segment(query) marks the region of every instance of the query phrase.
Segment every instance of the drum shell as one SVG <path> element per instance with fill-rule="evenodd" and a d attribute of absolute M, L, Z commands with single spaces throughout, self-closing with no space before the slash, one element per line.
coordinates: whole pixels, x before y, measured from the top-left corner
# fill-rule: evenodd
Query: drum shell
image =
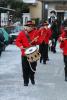
<path fill-rule="evenodd" d="M 37 48 L 34 52 L 26 55 L 27 56 L 27 60 L 30 62 L 38 61 L 41 56 L 41 54 L 40 54 L 38 49 Z"/>

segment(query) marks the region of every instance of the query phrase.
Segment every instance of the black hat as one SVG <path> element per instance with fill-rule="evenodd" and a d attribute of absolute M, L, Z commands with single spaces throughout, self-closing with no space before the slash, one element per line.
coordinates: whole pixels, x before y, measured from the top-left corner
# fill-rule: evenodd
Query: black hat
<path fill-rule="evenodd" d="M 35 26 L 35 23 L 32 21 L 27 21 L 25 25 L 23 26 Z"/>
<path fill-rule="evenodd" d="M 43 26 L 49 25 L 48 21 L 44 21 L 43 24 Z"/>

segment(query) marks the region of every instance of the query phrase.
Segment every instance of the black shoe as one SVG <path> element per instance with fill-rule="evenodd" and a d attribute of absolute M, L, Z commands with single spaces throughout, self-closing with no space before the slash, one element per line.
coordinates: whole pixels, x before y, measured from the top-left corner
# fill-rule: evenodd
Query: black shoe
<path fill-rule="evenodd" d="M 45 59 L 48 61 L 49 61 L 49 58 Z"/>
<path fill-rule="evenodd" d="M 35 81 L 33 81 L 35 80 L 31 81 L 32 85 L 35 85 Z"/>
<path fill-rule="evenodd" d="M 42 63 L 42 59 L 40 59 L 40 63 Z"/>
<path fill-rule="evenodd" d="M 26 83 L 24 83 L 24 86 L 28 86 L 28 84 Z"/>
<path fill-rule="evenodd" d="M 46 64 L 46 62 L 43 62 L 43 64 Z"/>
<path fill-rule="evenodd" d="M 41 64 L 41 61 L 40 62 Z"/>
<path fill-rule="evenodd" d="M 67 81 L 67 77 L 65 77 L 65 81 Z"/>
<path fill-rule="evenodd" d="M 56 50 L 54 50 L 53 53 L 56 53 Z"/>

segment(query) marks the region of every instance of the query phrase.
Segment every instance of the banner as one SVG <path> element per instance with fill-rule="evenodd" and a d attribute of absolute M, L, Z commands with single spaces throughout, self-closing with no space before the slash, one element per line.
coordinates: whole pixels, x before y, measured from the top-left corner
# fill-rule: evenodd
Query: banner
<path fill-rule="evenodd" d="M 36 3 L 36 0 L 23 0 L 24 3 Z"/>

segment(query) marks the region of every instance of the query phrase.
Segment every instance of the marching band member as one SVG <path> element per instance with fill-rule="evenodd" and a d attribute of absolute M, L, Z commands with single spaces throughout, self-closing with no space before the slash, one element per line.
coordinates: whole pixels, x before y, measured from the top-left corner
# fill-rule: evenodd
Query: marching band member
<path fill-rule="evenodd" d="M 35 72 L 32 71 L 30 67 L 29 62 L 27 59 L 26 55 L 25 54 L 25 49 L 31 47 L 32 45 L 36 45 L 40 43 L 41 41 L 39 40 L 41 40 L 39 36 L 37 37 L 36 38 L 37 34 L 37 29 L 33 28 L 35 27 L 35 24 L 31 21 L 29 21 L 25 24 L 26 28 L 26 29 L 20 32 L 16 40 L 16 45 L 21 49 L 22 57 L 21 55 L 22 61 L 22 66 L 23 76 L 24 82 L 24 86 L 28 86 L 29 82 L 29 78 L 30 79 L 32 84 L 34 85 L 35 83 L 34 76 L 35 78 L 34 74 L 35 76 Z M 37 62 L 36 61 L 31 63 L 31 67 L 36 71 Z"/>
<path fill-rule="evenodd" d="M 46 64 L 46 62 L 49 58 L 48 57 L 48 46 L 49 40 L 51 36 L 52 32 L 51 34 L 51 30 L 52 29 L 48 28 L 48 22 L 46 20 L 43 24 L 43 26 L 42 31 L 41 31 L 43 35 L 42 34 L 43 38 L 42 44 L 40 44 L 40 51 L 41 55 L 40 62 L 40 64 L 43 59 L 43 64 Z"/>
<path fill-rule="evenodd" d="M 63 30 L 61 35 L 60 35 L 59 39 L 58 39 L 60 43 L 60 47 L 63 51 L 63 55 L 65 67 L 64 69 L 65 73 L 65 81 L 67 81 L 67 18 L 64 22 L 64 30 Z"/>

